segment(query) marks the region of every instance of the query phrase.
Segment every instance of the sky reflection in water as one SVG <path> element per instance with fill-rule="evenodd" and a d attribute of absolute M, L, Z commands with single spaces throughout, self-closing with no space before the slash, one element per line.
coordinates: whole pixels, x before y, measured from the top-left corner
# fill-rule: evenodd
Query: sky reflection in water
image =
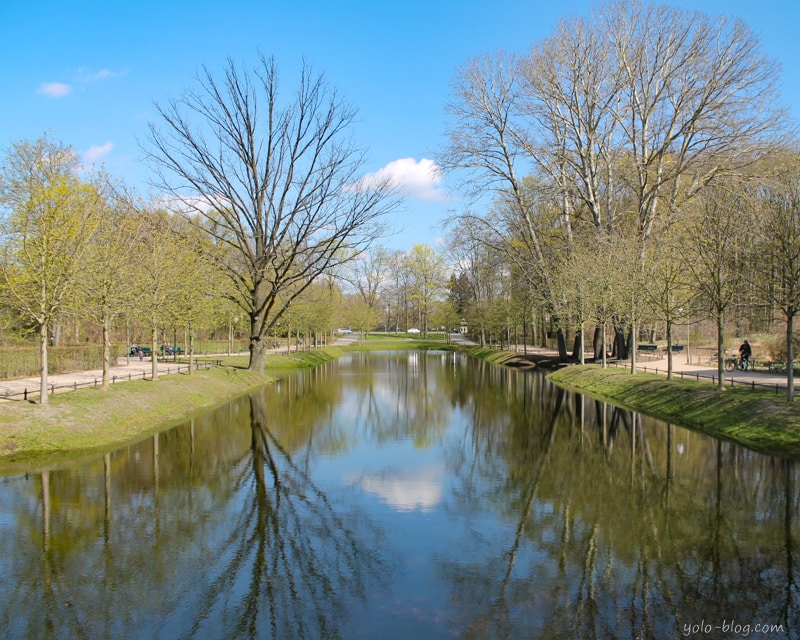
<path fill-rule="evenodd" d="M 350 354 L 329 365 L 287 379 L 188 423 L 96 460 L 0 480 L 0 637 L 293 638 L 678 637 L 699 622 L 751 624 L 750 637 L 797 637 L 797 473 L 793 462 L 763 456 L 552 388 L 539 373 L 510 371 L 447 353 Z M 755 633 L 755 624 L 783 625 L 783 634 Z M 705 637 L 727 637 L 720 628 Z"/>

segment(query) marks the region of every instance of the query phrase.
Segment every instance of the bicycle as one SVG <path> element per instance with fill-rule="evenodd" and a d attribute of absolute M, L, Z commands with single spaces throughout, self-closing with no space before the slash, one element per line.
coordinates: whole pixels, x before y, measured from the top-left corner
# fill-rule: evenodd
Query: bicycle
<path fill-rule="evenodd" d="M 740 358 L 735 356 L 725 359 L 724 367 L 728 371 L 741 370 L 743 371 L 752 370 L 752 364 L 750 360 L 746 358 Z"/>

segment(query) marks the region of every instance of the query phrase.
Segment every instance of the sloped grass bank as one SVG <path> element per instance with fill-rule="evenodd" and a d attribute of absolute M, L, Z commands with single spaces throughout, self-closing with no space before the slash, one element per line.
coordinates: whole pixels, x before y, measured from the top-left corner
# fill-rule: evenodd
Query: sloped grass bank
<path fill-rule="evenodd" d="M 38 467 L 56 466 L 64 459 L 105 451 L 133 442 L 186 420 L 194 413 L 207 410 L 264 385 L 295 370 L 313 367 L 336 358 L 342 350 L 332 348 L 325 350 L 281 356 L 269 356 L 265 375 L 247 371 L 247 357 L 233 357 L 226 359 L 226 365 L 195 372 L 162 376 L 154 382 L 150 380 L 126 382 L 112 386 L 108 391 L 92 388 L 53 395 L 48 406 L 20 401 L 0 404 L 0 474 Z"/>
<path fill-rule="evenodd" d="M 513 366 L 514 361 L 518 358 L 518 354 L 513 352 L 483 347 L 473 347 L 467 352 L 472 356 L 494 364 L 506 366 Z"/>
<path fill-rule="evenodd" d="M 632 376 L 627 370 L 601 368 L 595 365 L 576 365 L 563 368 L 549 375 L 548 379 L 557 385 L 675 424 L 731 441 L 764 453 L 796 457 L 800 455 L 800 405 L 787 403 L 770 391 L 741 387 L 717 391 L 711 383 L 683 380 L 667 380 L 659 374 L 638 373 Z"/>

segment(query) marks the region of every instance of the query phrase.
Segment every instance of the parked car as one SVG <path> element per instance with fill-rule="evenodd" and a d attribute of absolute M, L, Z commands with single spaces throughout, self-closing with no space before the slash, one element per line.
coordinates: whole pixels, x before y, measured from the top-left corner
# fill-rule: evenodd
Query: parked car
<path fill-rule="evenodd" d="M 418 334 L 420 333 L 420 330 L 418 328 L 414 327 L 407 329 L 407 333 Z"/>
<path fill-rule="evenodd" d="M 347 334 L 351 334 L 353 332 L 349 329 L 345 328 L 339 328 L 338 330 L 337 328 L 337 333 L 345 335 Z"/>

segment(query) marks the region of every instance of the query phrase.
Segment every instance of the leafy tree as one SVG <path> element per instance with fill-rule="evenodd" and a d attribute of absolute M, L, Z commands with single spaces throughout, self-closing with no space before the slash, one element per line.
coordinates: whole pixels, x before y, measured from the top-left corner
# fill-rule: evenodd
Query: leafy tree
<path fill-rule="evenodd" d="M 676 323 L 688 323 L 691 311 L 695 303 L 695 291 L 691 285 L 690 272 L 682 260 L 680 248 L 686 240 L 682 231 L 683 225 L 674 225 L 659 235 L 658 248 L 650 251 L 646 263 L 642 291 L 649 307 L 653 310 L 656 316 L 666 322 L 667 351 L 668 365 L 667 378 L 671 380 L 673 372 L 673 329 Z"/>
<path fill-rule="evenodd" d="M 722 391 L 724 382 L 724 324 L 727 313 L 745 279 L 744 273 L 737 261 L 737 256 L 744 248 L 742 244 L 748 216 L 744 195 L 741 190 L 734 190 L 735 184 L 731 180 L 727 183 L 705 188 L 696 212 L 688 221 L 688 232 L 684 243 L 680 245 L 680 251 L 700 300 L 707 305 L 707 311 L 715 321 L 717 329 L 717 357 L 718 379 L 717 389 Z"/>
<path fill-rule="evenodd" d="M 182 277 L 187 273 L 182 263 L 183 253 L 178 247 L 179 236 L 174 226 L 177 222 L 163 209 L 143 210 L 143 222 L 141 239 L 139 245 L 142 259 L 132 264 L 135 269 L 132 288 L 135 298 L 135 313 L 149 330 L 151 350 L 151 372 L 153 381 L 158 378 L 157 355 L 159 351 L 160 330 L 176 320 L 181 302 L 179 292 L 183 284 Z"/>
<path fill-rule="evenodd" d="M 229 246 L 233 258 L 222 264 L 237 292 L 235 298 L 250 319 L 250 370 L 263 371 L 269 332 L 295 299 L 323 273 L 360 255 L 382 234 L 381 219 L 394 205 L 389 183 L 360 179 L 363 155 L 346 137 L 356 115 L 327 84 L 323 76 L 315 76 L 306 64 L 302 68 L 296 93 L 286 101 L 282 100 L 276 62 L 262 57 L 253 72 L 243 71 L 230 60 L 219 79 L 204 67 L 198 79 L 199 88 L 158 109 L 161 127 L 151 125 L 149 156 L 158 172 L 158 185 L 171 193 L 183 212 L 194 212 L 208 221 L 204 227 L 216 242 Z"/>
<path fill-rule="evenodd" d="M 77 276 L 85 265 L 85 258 L 93 242 L 96 229 L 102 217 L 102 198 L 97 185 L 79 181 L 75 174 L 78 166 L 77 155 L 69 148 L 44 138 L 32 142 L 24 141 L 13 144 L 0 166 L 0 204 L 3 210 L 0 232 L 3 253 L 0 268 L 0 288 L 8 305 L 16 309 L 38 328 L 41 354 L 40 403 L 48 404 L 48 374 L 47 349 L 51 326 L 74 287 Z"/>
<path fill-rule="evenodd" d="M 444 293 L 447 274 L 444 256 L 426 244 L 418 244 L 413 247 L 407 258 L 407 266 L 409 270 L 411 282 L 411 297 L 417 305 L 419 314 L 421 335 L 426 338 L 429 327 L 429 317 L 432 311 L 434 302 Z"/>
<path fill-rule="evenodd" d="M 761 179 L 753 190 L 753 196 L 757 212 L 752 229 L 757 234 L 759 257 L 754 263 L 763 283 L 769 283 L 762 289 L 769 302 L 779 308 L 786 321 L 787 375 L 787 401 L 792 402 L 794 398 L 793 346 L 794 338 L 794 321 L 800 307 L 800 157 L 796 150 L 784 152 L 768 163 L 769 177 Z"/>
<path fill-rule="evenodd" d="M 93 240 L 88 247 L 78 276 L 73 306 L 80 308 L 82 313 L 101 326 L 103 347 L 102 384 L 103 389 L 108 389 L 110 384 L 109 373 L 111 362 L 111 331 L 113 322 L 119 314 L 132 309 L 133 301 L 132 263 L 137 260 L 143 223 L 143 218 L 136 210 L 130 198 L 121 193 L 104 177 L 102 196 L 98 204 L 99 219 Z"/>

